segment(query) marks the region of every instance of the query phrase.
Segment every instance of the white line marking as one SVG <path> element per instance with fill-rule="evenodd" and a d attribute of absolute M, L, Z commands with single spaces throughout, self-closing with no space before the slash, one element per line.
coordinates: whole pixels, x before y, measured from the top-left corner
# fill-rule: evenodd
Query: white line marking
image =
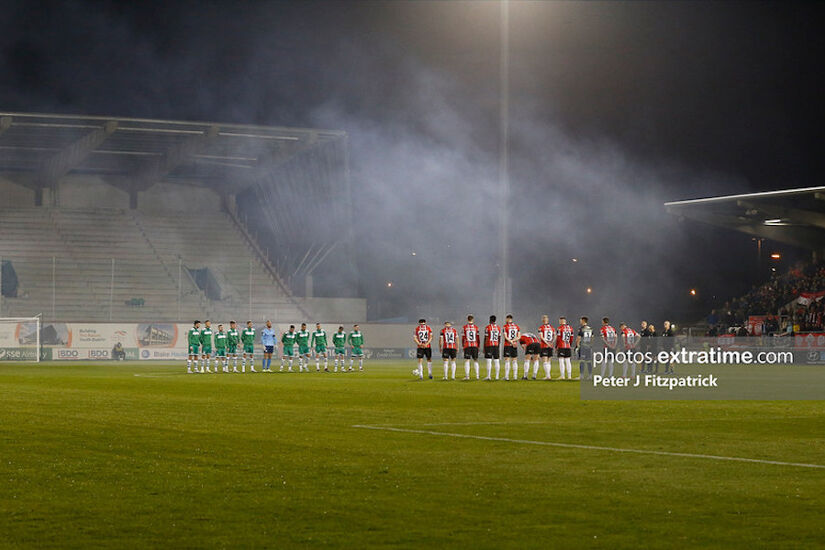
<path fill-rule="evenodd" d="M 138 377 L 158 377 L 178 375 L 183 373 L 175 372 L 165 372 L 161 373 L 134 373 L 133 376 Z"/>
<path fill-rule="evenodd" d="M 646 454 L 664 456 L 669 456 L 752 463 L 799 467 L 819 469 L 825 469 L 825 465 L 817 464 L 788 462 L 750 458 L 676 452 L 636 449 L 611 447 L 528 440 L 499 437 L 411 429 L 364 425 L 352 425 L 353 428 L 409 433 L 482 440 L 555 447 L 627 453 Z"/>
<path fill-rule="evenodd" d="M 454 422 L 432 423 L 415 424 L 415 426 L 445 426 L 452 425 L 461 426 L 468 425 L 466 426 L 475 425 L 511 425 L 534 424 L 549 424 L 552 422 L 546 421 L 519 421 L 515 422 L 505 421 L 472 421 L 470 422 Z"/>

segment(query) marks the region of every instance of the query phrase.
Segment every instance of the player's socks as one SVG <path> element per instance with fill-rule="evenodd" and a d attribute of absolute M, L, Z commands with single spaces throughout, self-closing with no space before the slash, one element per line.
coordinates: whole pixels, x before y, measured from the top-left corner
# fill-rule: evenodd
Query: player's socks
<path fill-rule="evenodd" d="M 546 360 L 543 365 L 545 373 L 547 379 L 551 379 L 551 364 L 550 360 Z"/>
<path fill-rule="evenodd" d="M 478 361 L 474 361 L 474 367 L 476 378 L 478 381 L 480 378 L 480 372 L 479 365 Z M 488 375 L 489 377 L 489 372 Z"/>
<path fill-rule="evenodd" d="M 533 373 L 532 377 L 535 379 L 537 376 L 539 368 L 539 361 L 540 360 L 536 359 L 533 362 Z"/>
<path fill-rule="evenodd" d="M 486 379 L 491 379 L 492 367 L 492 359 L 486 359 Z"/>
<path fill-rule="evenodd" d="M 636 376 L 636 365 L 635 363 L 631 363 L 631 365 L 632 377 L 635 378 Z"/>
<path fill-rule="evenodd" d="M 495 372 L 495 379 L 498 380 L 499 378 L 501 364 L 500 363 L 500 359 L 496 359 L 494 360 Z"/>
<path fill-rule="evenodd" d="M 511 363 L 510 359 L 505 359 L 505 374 L 504 378 L 505 380 L 509 380 L 510 371 L 511 367 Z"/>
<path fill-rule="evenodd" d="M 628 363 L 627 362 L 623 362 L 622 369 L 622 376 L 625 377 L 627 376 L 628 367 Z"/>
<path fill-rule="evenodd" d="M 428 360 L 427 365 L 428 376 L 431 380 L 432 376 L 432 362 Z"/>
<path fill-rule="evenodd" d="M 523 367 L 523 379 L 527 379 L 529 378 L 530 368 L 530 360 L 526 358 Z"/>
<path fill-rule="evenodd" d="M 450 362 L 451 370 L 451 379 L 454 380 L 455 380 L 456 368 L 456 362 L 457 361 L 453 360 Z"/>
<path fill-rule="evenodd" d="M 444 375 L 443 379 L 446 380 L 449 378 L 448 372 L 449 370 L 449 360 L 444 360 Z"/>
<path fill-rule="evenodd" d="M 466 360 L 465 361 L 465 379 L 469 379 L 470 377 L 470 360 L 468 359 Z"/>
<path fill-rule="evenodd" d="M 191 358 L 187 360 L 187 371 L 191 372 L 191 365 L 192 363 Z"/>

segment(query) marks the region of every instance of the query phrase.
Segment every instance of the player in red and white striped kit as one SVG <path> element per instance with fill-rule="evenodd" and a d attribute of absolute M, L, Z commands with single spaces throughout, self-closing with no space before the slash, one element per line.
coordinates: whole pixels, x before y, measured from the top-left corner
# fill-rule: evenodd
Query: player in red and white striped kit
<path fill-rule="evenodd" d="M 556 348 L 559 359 L 560 379 L 567 379 L 572 380 L 572 349 L 574 345 L 575 333 L 573 329 L 567 322 L 566 317 L 559 317 L 559 325 L 556 338 Z"/>
<path fill-rule="evenodd" d="M 632 328 L 628 327 L 625 323 L 621 323 L 619 327 L 622 339 L 622 345 L 624 349 L 625 359 L 623 362 L 623 377 L 627 377 L 628 369 L 628 364 L 632 370 L 632 377 L 636 377 L 636 363 L 633 357 L 633 351 L 640 341 L 640 334 Z"/>
<path fill-rule="evenodd" d="M 444 326 L 440 332 L 439 339 L 440 348 L 442 353 L 442 358 L 444 362 L 444 380 L 451 379 L 455 381 L 456 361 L 458 342 L 458 333 L 450 321 L 445 321 Z M 451 376 L 448 378 L 448 372 L 451 366 Z"/>
<path fill-rule="evenodd" d="M 500 326 L 496 324 L 496 316 L 492 314 L 489 318 L 489 324 L 485 327 L 484 340 L 484 354 L 486 362 L 486 381 L 491 381 L 491 367 L 494 361 L 495 367 L 495 380 L 499 380 L 500 368 L 500 345 L 502 333 Z"/>
<path fill-rule="evenodd" d="M 432 351 L 431 347 L 432 337 L 432 329 L 426 324 L 426 320 L 421 318 L 418 325 L 414 330 L 413 339 L 416 344 L 417 348 L 416 356 L 418 361 L 418 369 L 413 373 L 418 375 L 420 379 L 423 379 L 423 361 L 426 357 L 427 363 L 428 377 L 432 380 Z"/>
<path fill-rule="evenodd" d="M 601 338 L 603 342 L 603 359 L 601 365 L 601 376 L 605 377 L 606 369 L 609 365 L 609 376 L 613 378 L 614 364 L 612 355 L 617 346 L 618 340 L 616 329 L 610 325 L 609 317 L 602 318 L 602 326 L 600 330 Z"/>
<path fill-rule="evenodd" d="M 507 315 L 505 324 L 502 329 L 504 341 L 503 353 L 505 362 L 505 374 L 504 381 L 510 380 L 510 371 L 512 365 L 513 375 L 513 380 L 518 380 L 518 343 L 520 336 L 520 328 L 513 320 L 513 315 Z"/>
<path fill-rule="evenodd" d="M 542 358 L 544 370 L 546 375 L 544 380 L 551 380 L 551 359 L 553 352 L 553 346 L 555 345 L 556 331 L 554 327 L 549 324 L 549 317 L 546 315 L 542 315 L 542 324 L 539 329 L 539 337 L 541 341 L 540 346 L 540 357 Z M 533 373 L 534 380 L 537 374 L 537 364 Z"/>
<path fill-rule="evenodd" d="M 465 380 L 470 380 L 470 365 L 471 359 L 474 363 L 476 379 L 480 379 L 479 365 L 478 360 L 479 351 L 480 333 L 479 327 L 475 324 L 473 315 L 468 315 L 467 322 L 462 329 L 462 345 L 464 353 L 465 365 Z"/>
<path fill-rule="evenodd" d="M 523 380 L 529 380 L 530 364 L 532 360 L 535 369 L 534 374 L 538 369 L 538 359 L 540 351 L 540 338 L 536 335 L 532 333 L 523 333 L 519 339 L 519 343 L 524 347 L 525 355 Z M 537 379 L 535 373 L 533 376 L 533 380 Z"/>

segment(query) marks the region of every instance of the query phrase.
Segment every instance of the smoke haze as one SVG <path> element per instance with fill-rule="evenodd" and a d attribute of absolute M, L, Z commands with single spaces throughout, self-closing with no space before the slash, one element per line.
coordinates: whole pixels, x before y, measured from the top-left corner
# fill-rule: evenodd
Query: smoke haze
<path fill-rule="evenodd" d="M 419 317 L 459 320 L 469 311 L 484 319 L 491 311 L 497 266 L 498 182 L 498 5 L 487 3 L 361 3 L 343 8 L 340 3 L 266 4 L 177 3 L 144 9 L 105 3 L 9 3 L 1 24 L 0 98 L 4 109 L 220 121 L 340 129 L 349 132 L 356 246 L 356 292 L 369 298 L 371 318 Z M 509 198 L 513 308 L 520 319 L 535 319 L 540 314 L 599 317 L 606 314 L 636 323 L 640 317 L 693 316 L 703 309 L 687 299 L 687 289 L 695 285 L 729 295 L 748 282 L 730 282 L 747 253 L 747 238 L 681 224 L 663 211 L 663 201 L 775 185 L 775 180 L 753 181 L 751 159 L 760 156 L 755 145 L 739 168 L 719 145 L 735 141 L 739 131 L 713 132 L 692 119 L 703 109 L 696 98 L 713 101 L 699 84 L 709 74 L 678 75 L 681 98 L 670 92 L 676 65 L 716 44 L 721 68 L 736 65 L 737 57 L 723 53 L 725 28 L 705 25 L 701 13 L 687 18 L 684 9 L 632 4 L 624 11 L 611 4 L 530 4 L 512 2 L 511 193 Z M 337 259 L 320 268 L 316 294 L 334 295 L 340 275 Z M 776 13 L 762 8 L 754 16 L 762 26 Z M 742 32 L 733 31 L 731 41 L 748 43 Z M 691 25 L 708 40 L 692 41 Z M 735 95 L 720 98 L 723 105 L 734 103 Z M 762 104 L 746 109 L 752 117 Z M 802 18 L 796 9 L 785 17 Z"/>

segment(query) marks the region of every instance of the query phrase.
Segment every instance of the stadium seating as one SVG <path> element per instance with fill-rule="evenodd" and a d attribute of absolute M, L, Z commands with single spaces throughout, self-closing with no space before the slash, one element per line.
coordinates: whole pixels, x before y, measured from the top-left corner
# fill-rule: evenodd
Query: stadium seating
<path fill-rule="evenodd" d="M 263 262 L 231 218 L 222 212 L 207 216 L 190 214 L 158 215 L 129 210 L 113 209 L 18 208 L 0 210 L 0 257 L 12 262 L 19 280 L 18 297 L 3 299 L 2 316 L 27 316 L 42 313 L 46 319 L 81 321 L 127 321 L 150 320 L 184 321 L 195 317 L 271 319 L 295 319 L 302 316 L 299 306 L 279 282 L 273 270 Z M 187 268 L 209 268 L 217 277 L 222 289 L 221 300 L 208 300 L 188 274 Z M 136 296 L 142 300 L 142 307 L 133 307 Z"/>

